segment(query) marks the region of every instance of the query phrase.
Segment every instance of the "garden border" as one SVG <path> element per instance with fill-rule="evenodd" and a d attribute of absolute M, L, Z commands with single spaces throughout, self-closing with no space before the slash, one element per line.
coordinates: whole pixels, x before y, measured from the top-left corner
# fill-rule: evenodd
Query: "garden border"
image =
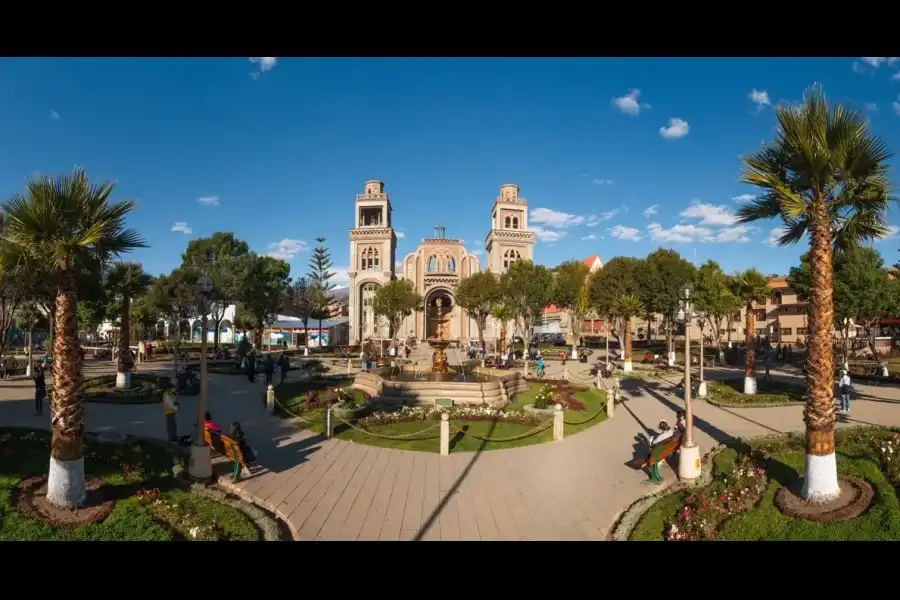
<path fill-rule="evenodd" d="M 300 541 L 299 532 L 281 510 L 265 500 L 257 498 L 252 494 L 239 487 L 228 477 L 219 477 L 215 483 L 216 487 L 220 488 L 224 491 L 233 495 L 254 506 L 265 510 L 273 514 L 284 523 L 285 523 L 294 541 Z"/>
<path fill-rule="evenodd" d="M 779 403 L 759 403 L 737 404 L 724 403 L 714 400 L 712 394 L 707 394 L 706 398 L 700 398 L 710 404 L 722 408 L 737 408 L 741 409 L 762 408 L 770 408 L 792 406 L 805 406 L 806 403 L 801 401 L 791 401 Z"/>

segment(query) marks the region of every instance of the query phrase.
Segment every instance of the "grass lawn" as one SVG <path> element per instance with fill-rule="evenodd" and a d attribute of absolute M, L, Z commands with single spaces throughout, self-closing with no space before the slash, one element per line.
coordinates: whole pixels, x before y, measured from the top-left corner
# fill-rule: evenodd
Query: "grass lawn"
<path fill-rule="evenodd" d="M 777 381 L 757 379 L 757 393 L 753 395 L 747 395 L 743 393 L 744 378 L 717 381 L 707 381 L 709 396 L 717 403 L 730 406 L 751 406 L 761 404 L 786 404 L 804 401 L 805 387 L 795 385 Z"/>
<path fill-rule="evenodd" d="M 505 438 L 514 437 L 535 429 L 535 425 L 486 421 L 451 421 L 451 432 L 456 428 L 467 426 L 469 435 L 451 434 L 451 451 L 470 451 L 502 449 L 552 441 L 552 428 L 518 440 L 490 442 L 484 442 L 472 436 L 492 438 Z M 411 435 L 437 423 L 430 420 L 372 425 L 369 431 L 388 436 L 409 436 L 397 441 L 376 437 L 354 429 L 339 421 L 334 434 L 340 439 L 383 447 L 430 452 L 439 452 L 439 426 L 432 427 L 420 435 Z M 584 392 L 577 392 L 572 396 L 585 405 L 585 411 L 565 411 L 565 435 L 572 435 L 605 420 L 606 392 L 590 389 Z M 292 412 L 300 415 L 309 421 L 298 420 L 297 425 L 302 428 L 324 433 L 324 415 L 321 409 L 302 410 L 307 398 L 302 382 L 284 383 L 275 390 L 279 403 Z M 517 397 L 515 401 L 504 407 L 503 411 L 521 410 L 525 404 L 530 404 L 541 385 L 532 384 L 530 389 Z M 276 410 L 284 417 L 291 417 L 286 412 L 276 405 Z M 357 391 L 357 403 L 362 404 L 362 394 Z M 347 380 L 337 385 L 349 386 L 353 381 Z"/>
<path fill-rule="evenodd" d="M 771 540 L 843 541 L 848 540 L 900 540 L 900 501 L 897 496 L 900 485 L 900 469 L 895 468 L 891 474 L 878 459 L 876 447 L 884 445 L 894 432 L 872 428 L 843 429 L 836 433 L 838 473 L 864 479 L 873 487 L 874 497 L 871 506 L 857 519 L 831 524 L 819 524 L 783 516 L 774 503 L 775 495 L 782 486 L 789 485 L 799 477 L 804 467 L 803 437 L 795 435 L 774 442 L 770 439 L 747 442 L 750 448 L 766 450 L 770 456 L 763 463 L 770 483 L 754 508 L 728 516 L 718 528 L 716 539 L 742 541 Z M 666 525 L 683 508 L 688 497 L 697 494 L 698 490 L 685 490 L 662 498 L 641 518 L 631 536 L 632 540 L 663 540 Z M 713 482 L 701 491 L 711 498 L 720 494 L 730 476 L 738 453 L 747 450 L 736 443 L 716 457 Z M 895 454 L 900 444 L 894 441 Z"/>
<path fill-rule="evenodd" d="M 240 510 L 197 495 L 189 489 L 177 486 L 173 473 L 173 458 L 162 449 L 148 442 L 127 442 L 113 446 L 86 440 L 85 453 L 86 476 L 101 476 L 117 499 L 111 513 L 100 522 L 73 528 L 55 528 L 21 514 L 15 504 L 15 490 L 18 483 L 27 478 L 47 473 L 49 460 L 49 432 L 0 428 L 0 541 L 50 540 L 139 541 L 162 541 L 191 539 L 250 541 L 262 539 L 261 532 L 251 519 Z M 146 500 L 135 495 L 141 490 L 154 490 Z"/>
<path fill-rule="evenodd" d="M 85 380 L 85 394 L 89 402 L 126 403 L 149 403 L 161 401 L 161 394 L 160 381 L 163 377 L 153 373 L 132 373 L 131 378 L 131 390 L 115 390 L 116 375 L 106 375 L 92 378 Z"/>

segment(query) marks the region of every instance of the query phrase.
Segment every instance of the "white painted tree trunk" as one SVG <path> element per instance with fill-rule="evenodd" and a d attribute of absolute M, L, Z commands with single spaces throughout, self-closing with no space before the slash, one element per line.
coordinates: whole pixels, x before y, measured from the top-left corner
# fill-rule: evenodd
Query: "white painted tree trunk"
<path fill-rule="evenodd" d="M 719 351 L 718 355 L 718 359 L 720 363 L 724 364 L 725 362 L 725 354 L 723 351 Z"/>
<path fill-rule="evenodd" d="M 632 372 L 633 369 L 631 360 L 625 360 L 623 364 L 623 371 L 626 372 Z"/>
<path fill-rule="evenodd" d="M 757 388 L 757 381 L 755 377 L 745 377 L 744 382 L 744 395 L 752 395 L 756 394 Z"/>
<path fill-rule="evenodd" d="M 676 358 L 676 354 L 674 351 L 670 351 L 667 358 L 669 367 L 674 367 L 675 365 Z"/>
<path fill-rule="evenodd" d="M 116 385 L 115 389 L 120 390 L 125 390 L 130 389 L 131 385 L 131 372 L 126 370 L 125 372 L 117 372 L 116 381 Z"/>
<path fill-rule="evenodd" d="M 86 495 L 86 487 L 84 465 L 84 458 L 71 461 L 60 461 L 51 457 L 49 471 L 47 497 L 48 502 L 56 506 L 68 508 L 74 508 L 79 506 L 84 502 Z"/>
<path fill-rule="evenodd" d="M 26 378 L 31 378 L 32 376 L 32 367 L 30 359 L 26 367 Z"/>
<path fill-rule="evenodd" d="M 820 456 L 805 454 L 805 475 L 801 496 L 809 502 L 819 504 L 829 502 L 840 496 L 835 452 L 825 456 Z"/>

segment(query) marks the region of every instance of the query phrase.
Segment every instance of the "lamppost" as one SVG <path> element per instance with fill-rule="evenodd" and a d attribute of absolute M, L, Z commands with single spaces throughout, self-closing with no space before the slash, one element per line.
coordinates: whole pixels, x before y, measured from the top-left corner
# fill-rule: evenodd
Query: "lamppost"
<path fill-rule="evenodd" d="M 692 438 L 693 420 L 691 397 L 690 325 L 692 320 L 693 308 L 691 301 L 691 294 L 692 290 L 689 284 L 685 284 L 681 291 L 681 308 L 677 316 L 679 322 L 683 322 L 685 327 L 685 371 L 684 375 L 685 405 L 685 429 L 679 454 L 678 475 L 680 480 L 695 480 L 701 475 L 701 466 L 699 446 L 694 443 Z"/>
<path fill-rule="evenodd" d="M 704 345 L 705 347 L 704 330 L 705 321 L 707 314 L 702 311 L 697 311 L 693 314 L 697 319 L 700 330 L 700 348 L 699 361 L 700 359 L 699 376 L 700 380 L 697 394 L 699 398 L 703 398 L 707 396 L 707 386 L 704 377 Z"/>
<path fill-rule="evenodd" d="M 207 378 L 207 315 L 209 311 L 209 295 L 212 290 L 212 280 L 205 276 L 200 276 L 196 284 L 198 295 L 197 307 L 201 314 L 200 382 L 200 392 L 197 404 L 197 414 L 196 435 L 192 446 L 189 467 L 189 475 L 193 480 L 204 481 L 212 477 L 211 451 L 205 442 L 205 417 L 208 385 Z"/>

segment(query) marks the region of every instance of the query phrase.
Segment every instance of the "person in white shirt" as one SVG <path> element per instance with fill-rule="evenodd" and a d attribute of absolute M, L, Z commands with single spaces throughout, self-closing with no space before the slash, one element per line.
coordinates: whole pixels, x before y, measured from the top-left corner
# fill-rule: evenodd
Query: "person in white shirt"
<path fill-rule="evenodd" d="M 851 380 L 847 371 L 842 369 L 841 373 L 841 377 L 839 381 L 839 387 L 841 402 L 841 408 L 839 412 L 846 413 L 850 413 L 850 404 Z"/>
<path fill-rule="evenodd" d="M 178 441 L 177 432 L 177 425 L 176 416 L 178 409 L 178 405 L 176 397 L 172 389 L 171 382 L 167 379 L 161 380 L 163 390 L 162 399 L 163 411 L 166 423 L 167 435 L 169 443 L 175 443 Z"/>
<path fill-rule="evenodd" d="M 671 438 L 675 434 L 675 430 L 671 428 L 667 421 L 661 420 L 658 426 L 660 431 L 656 436 L 651 437 L 650 442 L 651 447 Z"/>

